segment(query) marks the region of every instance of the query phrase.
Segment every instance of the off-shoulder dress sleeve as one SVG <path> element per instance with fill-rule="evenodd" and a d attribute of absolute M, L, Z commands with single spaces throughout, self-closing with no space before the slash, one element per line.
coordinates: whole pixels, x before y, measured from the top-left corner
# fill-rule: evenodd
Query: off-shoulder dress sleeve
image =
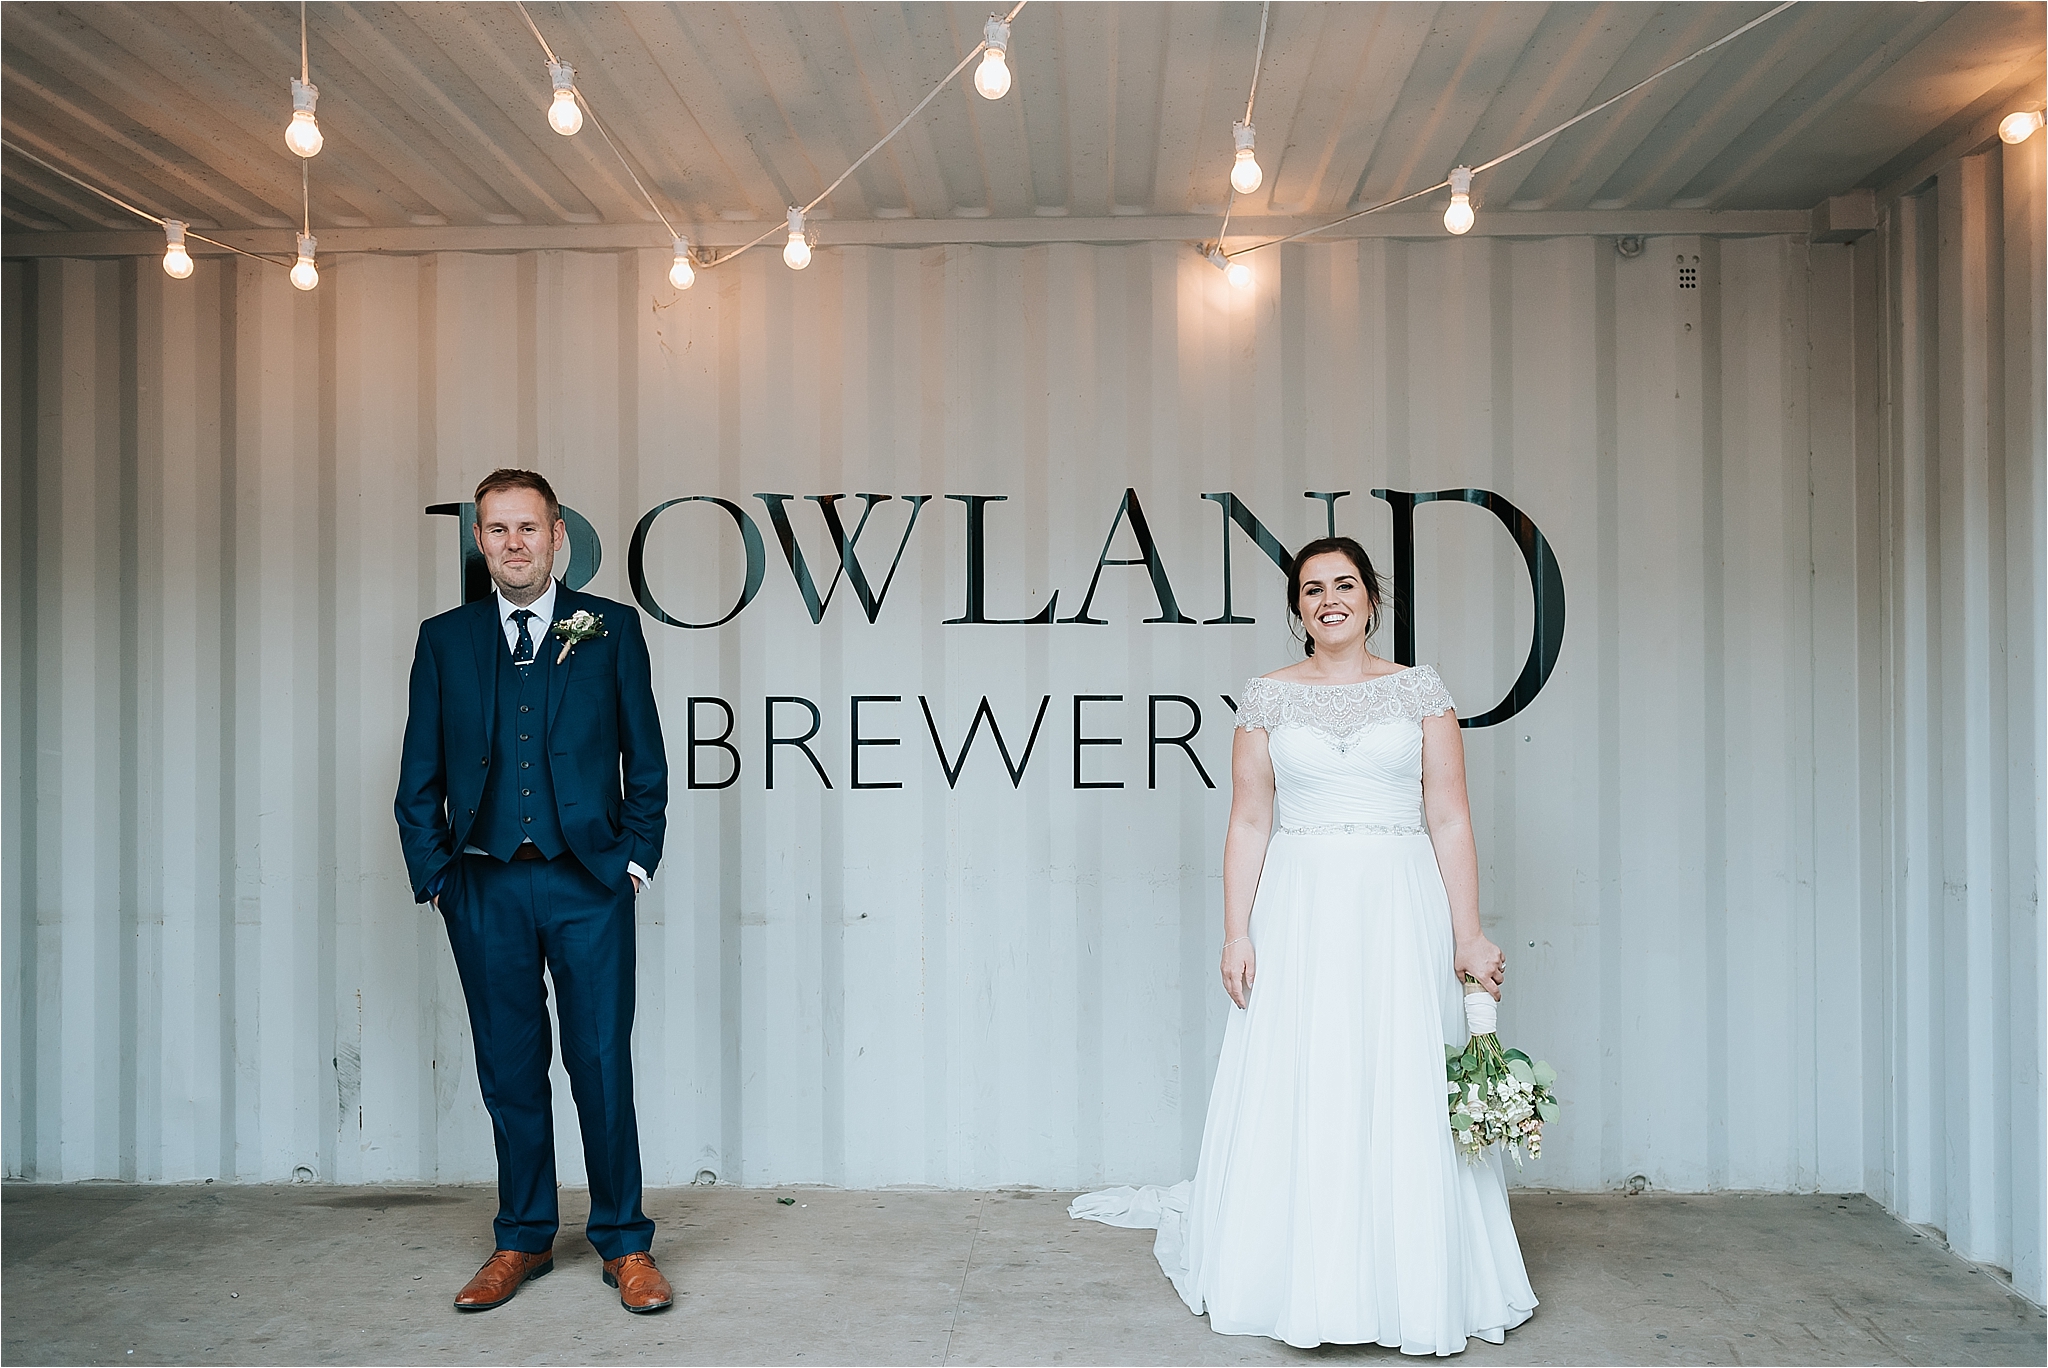
<path fill-rule="evenodd" d="M 1418 718 L 1440 715 L 1456 707 L 1453 700 L 1435 668 L 1430 665 L 1421 665 L 1408 673 L 1413 682 L 1409 687 L 1414 712 Z"/>
<path fill-rule="evenodd" d="M 1243 730 L 1262 729 L 1269 730 L 1280 721 L 1279 704 L 1279 687 L 1276 681 L 1254 676 L 1246 682 L 1240 706 L 1235 719 L 1235 727 Z"/>

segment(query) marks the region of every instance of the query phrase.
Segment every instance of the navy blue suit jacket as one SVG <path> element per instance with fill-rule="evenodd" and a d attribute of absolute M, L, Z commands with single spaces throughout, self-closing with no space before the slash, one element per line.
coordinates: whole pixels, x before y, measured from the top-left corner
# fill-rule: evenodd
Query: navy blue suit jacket
<path fill-rule="evenodd" d="M 555 603 L 557 621 L 583 609 L 601 616 L 607 635 L 577 644 L 562 667 L 552 669 L 543 723 L 560 824 L 571 852 L 606 886 L 629 889 L 628 861 L 636 862 L 651 876 L 659 865 L 665 833 L 668 767 L 651 681 L 650 661 L 639 616 L 630 606 L 558 585 Z M 415 901 L 426 902 L 440 887 L 444 870 L 465 846 L 482 801 L 492 748 L 499 655 L 508 650 L 493 595 L 422 622 L 412 671 L 395 812 Z M 559 638 L 544 636 L 540 650 L 560 651 Z"/>

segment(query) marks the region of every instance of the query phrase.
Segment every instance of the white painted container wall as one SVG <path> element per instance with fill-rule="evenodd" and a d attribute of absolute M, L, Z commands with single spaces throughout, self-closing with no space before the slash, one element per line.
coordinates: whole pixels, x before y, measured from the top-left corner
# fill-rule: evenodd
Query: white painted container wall
<path fill-rule="evenodd" d="M 339 258 L 303 296 L 276 270 L 208 259 L 182 284 L 143 261 L 6 264 L 4 1171 L 38 1179 L 477 1181 L 493 1174 L 460 993 L 437 916 L 410 901 L 390 811 L 415 622 L 458 601 L 454 520 L 425 514 L 501 463 L 540 467 L 603 540 L 593 590 L 625 601 L 632 530 L 661 501 L 710 494 L 745 506 L 767 539 L 760 597 L 721 629 L 648 628 L 675 779 L 667 860 L 640 905 L 639 1101 L 648 1181 L 1061 1186 L 1181 1178 L 1191 1169 L 1227 1004 L 1215 979 L 1231 694 L 1299 653 L 1282 624 L 1280 574 L 1233 532 L 1237 625 L 1166 623 L 1143 568 L 1104 567 L 1088 625 L 964 626 L 965 494 L 988 494 L 990 615 L 1077 614 L 1124 489 L 1135 488 L 1186 616 L 1221 616 L 1220 490 L 1236 492 L 1290 547 L 1321 531 L 1331 490 L 1339 528 L 1385 554 L 1391 521 L 1372 488 L 1499 490 L 1537 521 L 1561 562 L 1570 607 L 1560 666 L 1535 704 L 1503 726 L 1465 732 L 1489 929 L 1513 964 L 1503 1030 L 1559 1066 L 1568 1106 L 1530 1180 L 1556 1186 L 1868 1190 L 2041 1293 L 2043 482 L 2040 147 L 1966 160 L 1853 249 L 1787 239 L 1658 239 L 1629 260 L 1607 239 L 1351 242 L 1283 248 L 1244 297 L 1182 246 L 828 250 L 800 275 L 763 251 L 673 291 L 665 252 Z M 1418 509 L 1417 637 L 1470 716 L 1504 695 L 1529 647 L 1531 591 L 1514 544 L 1476 507 Z M 845 584 L 813 626 L 756 493 L 930 495 L 872 625 Z M 667 510 L 646 538 L 649 589 L 676 618 L 715 619 L 740 593 L 744 548 L 715 504 Z M 728 789 L 687 788 L 689 698 L 728 700 L 744 770 Z M 986 733 L 949 789 L 918 700 L 953 750 L 985 695 L 1015 752 L 1050 696 L 1032 761 L 1014 788 Z M 829 789 L 789 746 L 764 786 L 766 697 L 815 700 Z M 1194 699 L 1209 788 L 1173 746 L 1148 788 L 1147 699 Z M 909 506 L 878 504 L 861 559 L 879 585 Z M 789 504 L 811 566 L 832 565 L 816 503 Z M 852 790 L 850 697 L 901 699 L 862 705 L 862 778 L 903 787 Z M 1075 695 L 1122 695 L 1085 706 L 1085 776 L 1123 789 L 1075 789 Z M 572 1120 L 561 1114 L 565 1179 L 581 1174 Z"/>

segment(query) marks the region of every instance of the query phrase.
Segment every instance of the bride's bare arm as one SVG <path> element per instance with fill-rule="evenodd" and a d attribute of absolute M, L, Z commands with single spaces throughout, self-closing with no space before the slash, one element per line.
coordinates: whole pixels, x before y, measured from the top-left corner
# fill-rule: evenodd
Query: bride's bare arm
<path fill-rule="evenodd" d="M 1469 974 L 1499 999 L 1504 972 L 1504 956 L 1483 933 L 1479 914 L 1476 854 L 1466 785 L 1462 736 L 1454 711 L 1423 718 L 1423 807 L 1430 837 L 1449 900 L 1455 944 L 1454 972 L 1461 978 Z"/>
<path fill-rule="evenodd" d="M 1224 985 L 1233 1002 L 1241 1009 L 1247 1005 L 1255 974 L 1254 956 L 1249 936 L 1249 921 L 1272 825 L 1274 805 L 1274 777 L 1266 730 L 1239 728 L 1234 734 L 1232 760 L 1232 800 L 1224 854 L 1225 945 L 1220 964 Z"/>

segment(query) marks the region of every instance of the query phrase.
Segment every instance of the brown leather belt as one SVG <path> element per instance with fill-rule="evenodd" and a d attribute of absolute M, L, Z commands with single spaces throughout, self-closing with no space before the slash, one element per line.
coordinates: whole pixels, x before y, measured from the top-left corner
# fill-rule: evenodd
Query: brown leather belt
<path fill-rule="evenodd" d="M 543 860 L 547 859 L 536 845 L 530 842 L 526 842 L 517 847 L 511 858 L 515 861 Z"/>

